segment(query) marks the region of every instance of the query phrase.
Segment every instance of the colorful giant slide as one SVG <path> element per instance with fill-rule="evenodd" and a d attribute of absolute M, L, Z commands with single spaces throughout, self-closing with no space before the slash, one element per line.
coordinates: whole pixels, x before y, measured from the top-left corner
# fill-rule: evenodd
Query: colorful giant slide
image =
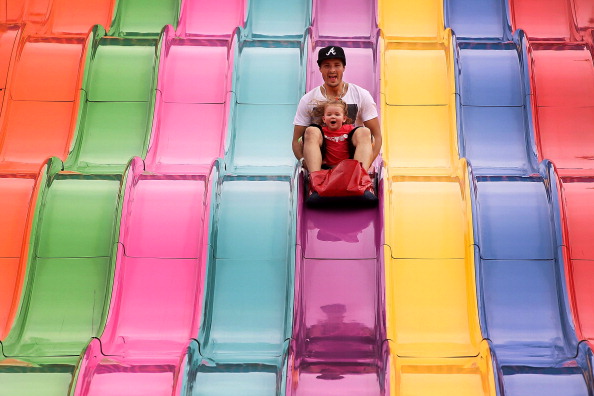
<path fill-rule="evenodd" d="M 594 164 L 594 1 L 586 0 L 242 0 L 0 0 L 0 396 L 282 396 L 450 396 L 591 396 L 594 392 L 594 291 Z M 373 208 L 323 209 L 304 206 L 304 172 L 291 153 L 292 121 L 300 95 L 322 83 L 316 62 L 317 50 L 327 45 L 342 45 L 348 58 L 344 79 L 368 89 L 379 106 L 383 140 L 382 154 L 373 164 L 380 204 Z"/>

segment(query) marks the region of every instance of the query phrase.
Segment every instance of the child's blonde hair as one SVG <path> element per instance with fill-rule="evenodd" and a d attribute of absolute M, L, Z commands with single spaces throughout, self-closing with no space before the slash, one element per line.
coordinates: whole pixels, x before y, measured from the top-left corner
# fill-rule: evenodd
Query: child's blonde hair
<path fill-rule="evenodd" d="M 313 119 L 315 123 L 320 124 L 323 122 L 321 121 L 327 107 L 330 106 L 337 106 L 341 108 L 346 118 L 345 124 L 349 124 L 353 122 L 348 115 L 348 104 L 341 99 L 328 99 L 330 100 L 321 101 L 317 102 L 313 109 L 310 112 Z"/>

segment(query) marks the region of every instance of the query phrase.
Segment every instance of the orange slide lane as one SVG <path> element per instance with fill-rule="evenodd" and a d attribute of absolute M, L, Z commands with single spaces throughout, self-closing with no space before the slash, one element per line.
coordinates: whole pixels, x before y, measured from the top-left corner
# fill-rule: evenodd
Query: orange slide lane
<path fill-rule="evenodd" d="M 28 249 L 31 225 L 36 208 L 38 187 L 45 181 L 45 161 L 53 155 L 64 161 L 68 155 L 79 116 L 78 112 L 85 66 L 88 61 L 87 51 L 92 45 L 96 29 L 92 27 L 98 23 L 109 29 L 113 12 L 115 0 L 11 0 L 0 2 L 0 87 L 0 269 L 3 275 L 0 279 L 0 340 L 5 338 L 10 330 L 19 302 L 28 259 Z"/>

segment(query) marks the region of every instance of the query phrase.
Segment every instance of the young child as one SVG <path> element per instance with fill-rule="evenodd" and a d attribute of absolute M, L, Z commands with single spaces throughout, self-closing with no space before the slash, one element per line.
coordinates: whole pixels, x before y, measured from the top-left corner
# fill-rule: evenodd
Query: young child
<path fill-rule="evenodd" d="M 354 132 L 357 128 L 352 125 L 351 121 L 348 117 L 348 108 L 346 103 L 340 99 L 333 99 L 319 103 L 313 110 L 312 115 L 314 119 L 321 119 L 322 124 L 321 128 L 324 141 L 322 145 L 322 152 L 323 164 L 327 167 L 332 168 L 345 159 L 353 158 L 355 148 L 352 142 L 352 137 Z"/>

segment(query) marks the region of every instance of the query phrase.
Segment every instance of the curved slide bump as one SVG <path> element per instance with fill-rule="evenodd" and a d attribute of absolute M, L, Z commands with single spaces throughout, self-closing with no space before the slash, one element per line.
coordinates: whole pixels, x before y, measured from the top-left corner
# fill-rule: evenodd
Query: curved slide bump
<path fill-rule="evenodd" d="M 594 251 L 591 244 L 592 226 L 594 219 L 594 212 L 591 205 L 594 188 L 594 177 L 590 176 L 584 177 L 576 177 L 566 176 L 559 179 L 564 229 L 564 240 L 568 242 L 562 246 L 568 273 L 568 284 L 577 334 L 580 340 L 587 340 L 591 347 L 594 346 L 594 334 L 593 297 L 591 283 L 594 276 L 592 264 L 594 260 Z"/>
<path fill-rule="evenodd" d="M 207 251 L 206 228 L 208 201 L 208 175 L 194 175 L 174 176 L 144 172 L 142 161 L 137 157 L 132 163 L 128 176 L 122 214 L 122 222 L 111 303 L 105 328 L 99 339 L 90 345 L 84 356 L 75 395 L 115 395 L 126 389 L 132 389 L 139 395 L 171 395 L 175 384 L 175 378 L 180 375 L 180 362 L 190 339 L 198 330 L 204 266 Z"/>
<path fill-rule="evenodd" d="M 555 43 L 531 43 L 530 50 L 534 91 L 535 129 L 539 158 L 552 160 L 561 175 L 576 176 L 582 174 L 586 175 L 594 173 L 592 150 L 594 143 L 594 63 L 590 46 L 584 43 L 571 44 Z"/>
<path fill-rule="evenodd" d="M 478 252 L 478 274 L 483 332 L 491 341 L 494 352 L 497 356 L 505 395 L 587 395 L 592 387 L 590 370 L 587 361 L 592 357 L 589 348 L 578 346 L 566 299 L 562 258 L 559 254 L 560 233 L 558 209 L 550 198 L 557 193 L 550 190 L 548 176 L 545 172 L 542 176 L 518 177 L 477 176 L 473 182 L 476 236 Z"/>
<path fill-rule="evenodd" d="M 134 39 L 102 36 L 100 32 L 92 45 L 90 59 L 86 69 L 81 101 L 81 106 L 75 139 L 65 165 L 67 169 L 88 173 L 106 174 L 123 172 L 130 158 L 134 156 L 145 157 L 151 131 L 158 64 L 158 41 L 154 39 Z"/>
<path fill-rule="evenodd" d="M 390 41 L 384 42 L 383 65 L 382 71 L 385 101 L 382 105 L 382 116 L 384 139 L 384 157 L 388 167 L 400 175 L 426 173 L 448 175 L 458 160 L 455 117 L 452 49 L 450 36 L 443 42 L 425 42 L 421 43 Z"/>
<path fill-rule="evenodd" d="M 112 15 L 117 0 L 87 0 L 83 1 L 75 0 L 52 0 L 51 9 L 47 23 L 42 32 L 43 36 L 61 36 L 84 35 L 95 25 L 100 25 L 108 31 L 111 25 Z"/>
<path fill-rule="evenodd" d="M 349 2 L 348 6 L 343 2 L 339 0 L 313 0 L 312 19 L 312 26 L 315 37 L 320 38 L 353 41 L 370 41 L 373 37 L 377 36 L 377 6 L 376 1 L 361 0 Z M 350 70 L 351 60 L 351 56 L 347 56 Z M 372 85 L 377 85 L 377 79 L 374 79 Z M 313 54 L 317 54 L 316 50 Z"/>
<path fill-rule="evenodd" d="M 282 6 L 275 0 L 248 0 L 248 17 L 246 23 L 246 35 L 251 39 L 276 39 L 301 40 L 306 30 L 310 24 L 311 14 L 311 1 L 287 0 L 282 2 Z"/>
<path fill-rule="evenodd" d="M 378 0 L 379 16 L 379 25 L 385 38 L 391 41 L 396 41 L 413 42 L 426 41 L 433 42 L 442 40 L 444 31 L 443 0 L 426 0 L 413 2 L 409 0 Z"/>
<path fill-rule="evenodd" d="M 230 148 L 226 160 L 229 170 L 237 174 L 254 175 L 289 175 L 293 173 L 295 160 L 290 147 L 287 142 L 291 137 L 292 130 L 291 126 L 305 81 L 305 49 L 304 38 L 298 40 L 274 40 L 270 39 L 242 40 L 238 43 L 238 55 L 235 73 L 237 75 L 234 86 L 236 102 L 232 110 Z"/>
<path fill-rule="evenodd" d="M 457 41 L 457 71 L 459 90 L 458 110 L 459 124 L 460 155 L 468 159 L 475 174 L 527 175 L 535 172 L 538 168 L 534 142 L 531 131 L 532 121 L 530 80 L 526 60 L 525 41 L 522 34 L 514 36 L 514 41 L 485 43 L 477 42 Z"/>
<path fill-rule="evenodd" d="M 147 170 L 160 173 L 208 173 L 213 161 L 225 155 L 229 109 L 233 97 L 231 92 L 234 60 L 237 48 L 236 35 L 223 39 L 204 39 L 177 37 L 173 36 L 173 29 L 169 29 L 164 37 L 161 62 L 159 74 L 153 131 L 146 160 Z"/>
<path fill-rule="evenodd" d="M 292 289 L 294 250 L 290 242 L 294 237 L 294 222 L 293 183 L 289 176 L 264 177 L 223 175 L 219 180 L 216 191 L 212 224 L 210 234 L 212 249 L 207 271 L 205 302 L 202 324 L 198 338 L 200 352 L 189 359 L 184 388 L 184 395 L 234 395 L 239 393 L 251 396 L 278 395 L 283 388 L 287 346 L 285 341 L 289 336 L 291 327 Z"/>
<path fill-rule="evenodd" d="M 2 274 L 0 288 L 0 340 L 5 339 L 9 332 L 18 308 L 27 264 L 30 232 L 35 210 L 39 188 L 44 183 L 47 166 L 43 165 L 38 174 L 0 174 L 0 216 L 1 220 L 0 225 L 0 270 Z"/>
<path fill-rule="evenodd" d="M 510 31 L 509 20 L 507 10 L 507 1 L 497 0 L 485 0 L 481 1 L 469 0 L 450 0 L 444 3 L 444 14 L 445 26 L 451 28 L 458 39 L 462 38 L 467 40 L 480 41 L 509 41 Z"/>
<path fill-rule="evenodd" d="M 82 82 L 86 47 L 94 38 L 94 31 L 88 37 L 52 38 L 29 36 L 19 43 L 17 60 L 13 66 L 1 119 L 1 135 L 0 158 L 2 162 L 0 169 L 13 172 L 37 172 L 40 165 L 50 156 L 56 156 L 63 160 L 66 158 L 72 136 L 77 120 L 79 102 L 78 97 Z M 39 68 L 39 64 L 43 64 L 44 68 Z"/>
<path fill-rule="evenodd" d="M 66 394 L 70 386 L 79 356 L 90 338 L 99 335 L 105 321 L 115 258 L 116 235 L 119 225 L 123 180 L 118 176 L 87 176 L 70 172 L 61 172 L 61 161 L 50 161 L 48 176 L 39 193 L 38 211 L 33 226 L 25 292 L 13 327 L 7 338 L 2 341 L 2 352 L 5 357 L 0 365 L 1 387 L 0 394 L 39 394 L 35 393 L 23 393 L 23 388 L 30 392 L 44 389 L 50 394 Z M 29 373 L 28 380 L 23 386 L 22 373 Z"/>
<path fill-rule="evenodd" d="M 172 25 L 176 27 L 180 16 L 181 0 L 117 0 L 112 24 L 108 32 L 109 36 L 125 38 L 157 38 L 159 34 L 166 25 Z"/>
<path fill-rule="evenodd" d="M 573 0 L 547 0 L 544 7 L 543 1 L 535 0 L 509 0 L 511 25 L 513 31 L 520 29 L 525 31 L 529 39 L 539 40 L 572 41 L 578 39 L 577 27 L 573 9 Z"/>
<path fill-rule="evenodd" d="M 321 211 L 307 208 L 299 204 L 298 238 L 296 287 L 296 301 L 293 336 L 294 347 L 288 394 L 299 395 L 340 394 L 345 395 L 381 395 L 386 381 L 385 353 L 384 348 L 385 333 L 382 278 L 383 261 L 381 208 Z"/>

